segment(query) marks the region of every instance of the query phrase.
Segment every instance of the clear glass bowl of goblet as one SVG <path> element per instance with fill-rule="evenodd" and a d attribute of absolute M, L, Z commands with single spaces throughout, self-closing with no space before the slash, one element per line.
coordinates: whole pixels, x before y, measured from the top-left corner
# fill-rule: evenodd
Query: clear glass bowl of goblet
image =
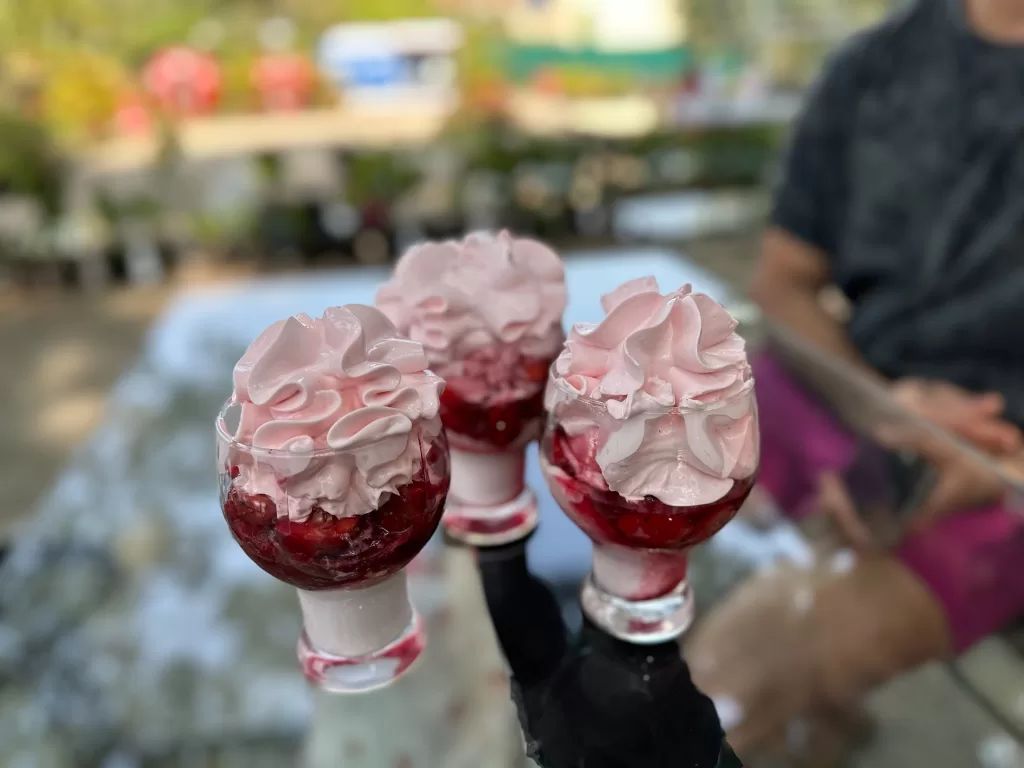
<path fill-rule="evenodd" d="M 669 504 L 655 496 L 629 497 L 610 489 L 605 474 L 609 449 L 621 453 L 621 440 L 637 440 L 637 430 L 624 431 L 624 421 L 613 417 L 603 402 L 580 395 L 553 373 L 548 388 L 548 417 L 540 453 L 543 473 L 556 501 L 575 524 L 592 540 L 594 551 L 592 570 L 582 586 L 582 607 L 590 619 L 611 635 L 630 642 L 653 644 L 679 637 L 694 619 L 694 599 L 687 579 L 688 551 L 713 536 L 735 516 L 754 484 L 759 452 L 757 412 L 752 379 L 722 400 L 647 411 L 632 417 L 644 420 L 639 434 L 657 444 L 632 471 L 659 472 L 665 483 L 673 485 L 673 499 L 690 496 L 692 502 Z"/>

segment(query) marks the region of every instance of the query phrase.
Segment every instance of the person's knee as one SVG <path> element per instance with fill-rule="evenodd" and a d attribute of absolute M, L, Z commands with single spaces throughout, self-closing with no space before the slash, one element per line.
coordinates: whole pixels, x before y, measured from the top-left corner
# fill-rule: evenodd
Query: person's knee
<path fill-rule="evenodd" d="M 775 738 L 792 718 L 824 708 L 850 706 L 875 686 L 926 661 L 948 655 L 950 647 L 949 634 L 941 604 L 903 564 L 890 557 L 876 556 L 845 561 L 841 569 L 827 560 L 806 571 L 787 566 L 747 581 L 709 612 L 685 646 L 695 683 L 716 701 L 725 703 L 733 726 L 728 735 L 748 747 Z"/>

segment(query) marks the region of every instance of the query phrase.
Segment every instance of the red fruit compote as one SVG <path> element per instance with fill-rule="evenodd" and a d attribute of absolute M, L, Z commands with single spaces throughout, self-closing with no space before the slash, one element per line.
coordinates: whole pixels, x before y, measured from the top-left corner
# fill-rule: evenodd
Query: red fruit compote
<path fill-rule="evenodd" d="M 549 368 L 565 339 L 560 320 L 565 306 L 564 272 L 559 258 L 547 245 L 502 234 L 475 233 L 460 242 L 426 243 L 407 251 L 396 266 L 394 278 L 378 292 L 378 306 L 411 338 L 422 341 L 433 369 L 447 381 L 441 400 L 441 416 L 450 440 L 452 459 L 452 487 L 443 522 L 448 536 L 475 546 L 502 545 L 531 533 L 537 522 L 537 498 L 523 482 L 526 444 L 540 436 L 544 412 L 543 395 Z"/>
<path fill-rule="evenodd" d="M 631 642 L 654 643 L 672 639 L 686 630 L 693 618 L 693 599 L 687 580 L 687 551 L 712 536 L 733 518 L 753 487 L 758 461 L 757 410 L 749 368 L 733 319 L 707 296 L 692 293 L 688 286 L 662 297 L 653 278 L 629 282 L 602 300 L 608 316 L 598 325 L 573 328 L 566 347 L 553 368 L 548 393 L 548 423 L 541 449 L 542 470 L 557 503 L 594 543 L 594 565 L 581 594 L 587 616 L 612 635 Z"/>
<path fill-rule="evenodd" d="M 453 485 L 444 519 L 445 529 L 452 538 L 477 546 L 499 545 L 520 539 L 534 529 L 537 523 L 537 504 L 535 495 L 525 484 L 525 450 L 529 442 L 539 438 L 543 427 L 544 409 L 543 399 L 548 370 L 553 360 L 525 356 L 515 344 L 501 347 L 493 346 L 472 350 L 461 360 L 437 367 L 447 384 L 441 399 L 441 416 L 451 444 Z"/>
<path fill-rule="evenodd" d="M 404 338 L 377 309 L 350 304 L 327 310 L 322 317 L 296 316 L 272 325 L 256 340 L 234 369 L 234 393 L 217 419 L 218 451 L 222 509 L 232 535 L 247 555 L 267 573 L 297 588 L 305 622 L 298 653 L 306 676 L 326 689 L 342 692 L 361 691 L 387 684 L 410 666 L 424 647 L 423 629 L 407 598 L 404 568 L 428 542 L 440 522 L 449 485 L 449 449 L 439 416 L 441 379 L 428 371 L 421 346 Z"/>
<path fill-rule="evenodd" d="M 369 587 L 394 575 L 408 564 L 423 548 L 435 532 L 441 519 L 448 487 L 449 459 L 446 439 L 442 430 L 430 444 L 420 440 L 421 466 L 409 483 L 402 486 L 377 509 L 360 516 L 336 517 L 315 505 L 306 520 L 298 521 L 279 514 L 275 501 L 267 494 L 251 494 L 229 482 L 223 490 L 223 513 L 233 537 L 249 557 L 262 569 L 279 580 L 304 590 L 313 591 L 352 587 Z M 240 467 L 236 465 L 228 467 L 227 481 L 239 477 Z"/>

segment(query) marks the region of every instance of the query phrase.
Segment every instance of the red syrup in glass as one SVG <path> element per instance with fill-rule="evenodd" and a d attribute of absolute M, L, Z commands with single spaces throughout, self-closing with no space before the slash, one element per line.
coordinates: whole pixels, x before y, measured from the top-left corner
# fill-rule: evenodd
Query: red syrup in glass
<path fill-rule="evenodd" d="M 544 390 L 552 360 L 515 355 L 514 360 L 507 359 L 508 352 L 497 352 L 490 347 L 469 352 L 462 360 L 438 368 L 437 373 L 447 381 L 440 399 L 440 412 L 442 421 L 449 433 L 502 450 L 521 442 L 522 434 L 538 429 L 544 414 Z"/>
<path fill-rule="evenodd" d="M 562 495 L 568 502 L 566 512 L 591 539 L 599 544 L 612 544 L 634 549 L 685 549 L 707 540 L 723 528 L 735 515 L 753 487 L 755 476 L 736 480 L 728 493 L 719 501 L 698 506 L 678 507 L 665 504 L 653 496 L 631 501 L 612 491 L 598 487 L 582 478 L 600 476 L 594 441 L 586 434 L 570 438 L 560 426 L 543 439 L 542 452 L 554 471 L 549 473 L 549 482 L 558 484 Z"/>
<path fill-rule="evenodd" d="M 397 573 L 421 551 L 434 533 L 442 517 L 449 484 L 447 445 L 442 436 L 431 446 L 417 475 L 376 510 L 360 516 L 336 518 L 317 506 L 305 521 L 297 522 L 278 516 L 275 502 L 265 494 L 250 495 L 237 488 L 230 488 L 223 505 L 223 513 L 233 536 L 246 554 L 263 570 L 280 580 L 304 590 L 319 590 L 371 585 Z"/>

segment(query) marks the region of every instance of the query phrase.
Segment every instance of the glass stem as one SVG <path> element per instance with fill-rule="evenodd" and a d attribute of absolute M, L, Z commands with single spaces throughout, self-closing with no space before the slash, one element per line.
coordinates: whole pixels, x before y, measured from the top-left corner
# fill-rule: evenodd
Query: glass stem
<path fill-rule="evenodd" d="M 679 551 L 631 549 L 615 545 L 602 545 L 594 544 L 593 573 L 595 582 L 608 593 L 630 600 L 648 600 L 662 596 L 670 592 L 686 579 L 688 554 L 686 550 Z"/>
<path fill-rule="evenodd" d="M 467 505 L 486 507 L 504 504 L 513 500 L 524 490 L 525 446 L 503 452 L 475 452 L 453 447 L 451 449 L 451 479 L 450 498 Z"/>
<path fill-rule="evenodd" d="M 406 574 L 404 570 L 370 587 L 317 591 L 298 590 L 305 630 L 310 642 L 317 650 L 341 657 L 354 657 L 367 655 L 384 647 L 399 637 L 412 621 L 412 608 L 408 598 Z"/>

